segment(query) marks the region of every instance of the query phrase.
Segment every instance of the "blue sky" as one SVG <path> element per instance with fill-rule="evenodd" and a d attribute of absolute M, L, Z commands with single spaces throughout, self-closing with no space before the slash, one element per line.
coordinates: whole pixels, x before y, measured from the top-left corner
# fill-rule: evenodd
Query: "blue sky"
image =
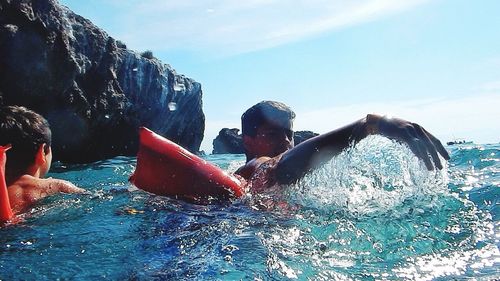
<path fill-rule="evenodd" d="M 372 113 L 387 114 L 404 118 L 422 125 L 444 142 L 458 138 L 465 138 L 480 143 L 500 142 L 500 15 L 500 1 L 492 0 L 356 0 L 250 0 L 174 1 L 152 0 L 62 0 L 62 4 L 92 21 L 116 39 L 125 42 L 129 49 L 138 51 L 151 50 L 156 57 L 169 64 L 178 72 L 194 79 L 202 84 L 206 129 L 202 149 L 211 153 L 211 142 L 222 127 L 239 127 L 240 115 L 249 107 L 262 100 L 279 100 L 291 106 L 297 114 L 295 129 L 323 133 Z"/>

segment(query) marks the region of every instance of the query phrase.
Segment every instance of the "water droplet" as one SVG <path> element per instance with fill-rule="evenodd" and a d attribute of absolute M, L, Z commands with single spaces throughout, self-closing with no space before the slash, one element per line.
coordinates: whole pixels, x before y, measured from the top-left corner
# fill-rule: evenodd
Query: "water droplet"
<path fill-rule="evenodd" d="M 177 110 L 177 104 L 174 102 L 169 102 L 168 105 L 168 107 L 170 111 L 174 111 Z"/>

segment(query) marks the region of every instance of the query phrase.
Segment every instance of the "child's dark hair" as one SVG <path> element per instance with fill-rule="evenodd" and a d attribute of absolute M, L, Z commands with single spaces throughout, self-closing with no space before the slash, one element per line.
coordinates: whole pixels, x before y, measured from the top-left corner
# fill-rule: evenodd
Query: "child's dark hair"
<path fill-rule="evenodd" d="M 262 125 L 266 123 L 281 123 L 289 121 L 293 121 L 295 117 L 295 113 L 286 105 L 282 103 L 274 101 L 262 101 L 248 109 L 241 117 L 242 125 L 242 134 L 248 136 L 255 137 L 258 128 Z"/>
<path fill-rule="evenodd" d="M 51 143 L 51 131 L 47 120 L 37 113 L 21 106 L 2 106 L 0 109 L 0 145 L 12 144 L 12 148 L 7 152 L 6 177 L 12 179 L 16 179 L 22 175 L 30 165 L 34 163 L 36 154 L 41 144 L 46 144 L 44 153 L 48 153 Z"/>

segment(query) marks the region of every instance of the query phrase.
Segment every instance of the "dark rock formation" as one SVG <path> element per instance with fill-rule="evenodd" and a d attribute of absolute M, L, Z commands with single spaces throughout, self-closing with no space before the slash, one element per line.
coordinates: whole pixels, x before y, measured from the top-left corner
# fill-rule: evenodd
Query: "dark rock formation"
<path fill-rule="evenodd" d="M 217 137 L 213 141 L 213 150 L 212 154 L 240 154 L 244 153 L 243 143 L 241 134 L 238 134 L 240 129 L 232 128 L 234 129 L 223 128 L 219 133 Z"/>
<path fill-rule="evenodd" d="M 316 136 L 320 134 L 315 133 L 311 131 L 297 131 L 295 132 L 294 133 L 294 144 L 297 145 L 306 140 Z"/>
<path fill-rule="evenodd" d="M 223 128 L 219 133 L 217 137 L 213 141 L 213 154 L 237 154 L 244 153 L 243 143 L 241 134 L 239 134 L 239 129 L 234 128 L 232 129 L 227 128 Z M 318 135 L 319 134 L 309 131 L 295 131 L 294 134 L 294 140 L 295 146 L 302 142 L 308 139 Z"/>
<path fill-rule="evenodd" d="M 116 41 L 89 21 L 75 14 L 65 7 L 61 6 L 54 0 L 0 0 L 0 102 L 6 105 L 23 105 L 40 113 L 47 118 L 52 127 L 54 156 L 59 160 L 73 162 L 87 162 L 119 155 L 135 155 L 137 148 L 137 130 L 139 126 L 145 126 L 194 152 L 198 151 L 203 137 L 205 116 L 202 111 L 202 93 L 200 84 L 175 72 L 171 67 L 155 59 L 149 59 L 125 48 L 123 43 L 117 45 Z"/>

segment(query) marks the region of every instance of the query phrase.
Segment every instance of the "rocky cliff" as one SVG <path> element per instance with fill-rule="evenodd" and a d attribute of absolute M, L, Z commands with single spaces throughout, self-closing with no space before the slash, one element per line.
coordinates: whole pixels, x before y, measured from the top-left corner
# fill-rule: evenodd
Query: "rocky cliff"
<path fill-rule="evenodd" d="M 148 54 L 139 54 L 130 50 L 83 17 L 77 15 L 54 0 L 0 0 L 0 102 L 6 105 L 23 105 L 44 115 L 52 127 L 54 156 L 59 160 L 73 162 L 88 162 L 119 155 L 135 155 L 137 148 L 137 130 L 139 126 L 145 126 L 194 152 L 198 152 L 203 136 L 205 118 L 202 109 L 202 93 L 200 84 L 182 75 L 178 75 L 170 66 L 162 63 Z"/>

